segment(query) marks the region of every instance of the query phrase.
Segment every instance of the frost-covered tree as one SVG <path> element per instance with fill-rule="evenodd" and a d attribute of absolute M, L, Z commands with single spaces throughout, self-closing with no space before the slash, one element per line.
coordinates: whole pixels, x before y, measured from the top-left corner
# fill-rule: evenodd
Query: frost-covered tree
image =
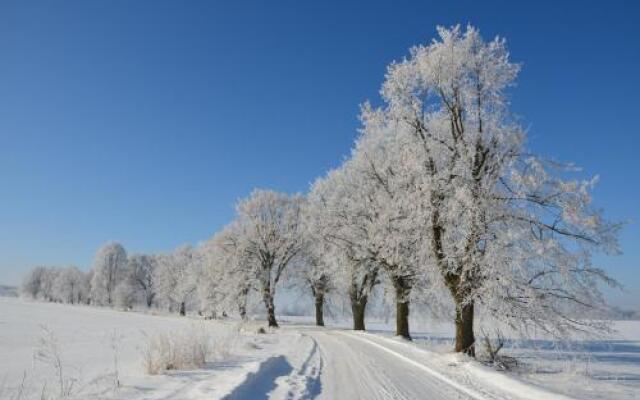
<path fill-rule="evenodd" d="M 92 271 L 93 271 L 91 282 L 91 298 L 94 303 L 100 305 L 112 305 L 115 299 L 115 288 L 125 277 L 125 272 L 127 264 L 127 255 L 125 249 L 121 244 L 114 242 L 108 242 L 101 247 L 96 254 Z"/>
<path fill-rule="evenodd" d="M 209 240 L 203 244 L 202 250 L 205 256 L 202 276 L 199 281 L 198 290 L 201 303 L 207 306 L 210 311 L 236 309 L 242 320 L 247 320 L 247 305 L 250 293 L 255 287 L 255 270 L 252 266 L 241 235 L 242 231 L 239 224 L 235 221 L 228 225 Z"/>
<path fill-rule="evenodd" d="M 133 308 L 135 304 L 140 301 L 140 294 L 130 280 L 125 278 L 117 284 L 114 293 L 114 302 L 115 306 L 125 310 L 129 310 Z"/>
<path fill-rule="evenodd" d="M 329 200 L 328 209 L 332 215 L 325 220 L 334 226 L 327 226 L 325 236 L 345 251 L 341 258 L 347 259 L 358 279 L 367 279 L 369 286 L 360 286 L 359 289 L 372 289 L 378 277 L 378 271 L 385 273 L 394 290 L 396 306 L 396 334 L 409 339 L 409 307 L 411 292 L 416 281 L 417 251 L 420 241 L 421 229 L 408 221 L 412 204 L 407 188 L 405 177 L 396 175 L 393 163 L 397 148 L 382 140 L 382 135 L 375 136 L 366 131 L 357 142 L 351 158 L 338 170 L 330 173 L 327 179 L 325 198 Z M 363 272 L 373 271 L 373 274 L 359 275 Z M 376 279 L 368 281 L 371 276 Z M 352 292 L 356 292 L 356 286 Z"/>
<path fill-rule="evenodd" d="M 35 299 L 39 298 L 42 294 L 42 290 L 46 276 L 47 267 L 41 266 L 37 266 L 30 270 L 25 277 L 22 284 L 21 289 L 21 295 L 24 296 Z"/>
<path fill-rule="evenodd" d="M 159 264 L 154 275 L 158 296 L 168 305 L 170 309 L 177 307 L 179 314 L 183 316 L 186 315 L 187 304 L 192 301 L 196 288 L 196 272 L 200 267 L 202 261 L 202 257 L 198 250 L 189 245 L 185 245 L 178 248 L 172 253 L 160 256 L 158 260 Z"/>
<path fill-rule="evenodd" d="M 88 292 L 86 296 L 85 303 L 87 304 L 91 304 L 93 303 L 91 291 L 91 283 L 93 279 L 94 272 L 92 268 L 84 273 L 86 287 L 88 288 Z"/>
<path fill-rule="evenodd" d="M 411 190 L 412 180 L 405 175 L 398 173 L 397 164 L 402 161 L 402 149 L 396 141 L 386 139 L 384 130 L 370 129 L 371 125 L 378 128 L 375 124 L 366 124 L 357 142 L 351 158 L 342 167 L 348 177 L 344 182 L 353 199 L 346 210 L 354 226 L 358 226 L 365 240 L 357 240 L 356 254 L 368 263 L 379 266 L 391 285 L 394 294 L 396 307 L 396 334 L 410 340 L 409 321 L 409 312 L 412 292 L 419 279 L 424 287 L 430 282 L 429 275 L 417 273 L 419 258 L 419 248 L 424 239 L 423 228 L 410 220 L 415 204 Z"/>
<path fill-rule="evenodd" d="M 51 267 L 46 267 L 43 273 L 40 289 L 40 298 L 46 301 L 54 302 L 58 302 L 62 301 L 58 298 L 56 291 L 55 283 L 60 272 L 59 268 Z"/>
<path fill-rule="evenodd" d="M 303 248 L 299 262 L 299 266 L 293 275 L 305 289 L 310 291 L 314 299 L 316 326 L 324 326 L 324 315 L 325 299 L 327 295 L 334 287 L 332 276 L 332 263 L 335 259 L 331 255 L 331 243 L 324 240 L 321 225 L 321 220 L 324 214 L 321 209 L 317 208 L 316 204 L 306 201 L 302 210 L 302 227 L 300 233 L 304 241 Z"/>
<path fill-rule="evenodd" d="M 68 303 L 72 304 L 83 303 L 87 303 L 89 299 L 89 282 L 87 278 L 87 274 L 75 267 L 68 267 L 64 268 L 39 266 L 32 269 L 25 278 L 21 290 L 23 295 L 28 297 L 47 301 Z"/>
<path fill-rule="evenodd" d="M 88 301 L 89 289 L 89 283 L 86 278 L 86 274 L 76 267 L 72 266 L 70 267 L 58 269 L 58 272 L 53 283 L 53 289 L 54 297 L 58 300 L 65 303 L 76 304 L 85 303 Z"/>
<path fill-rule="evenodd" d="M 139 254 L 134 254 L 128 257 L 127 275 L 127 279 L 135 292 L 139 295 L 146 306 L 151 307 L 156 296 L 156 289 L 154 279 L 154 271 L 156 270 L 158 263 L 157 257 L 153 255 Z"/>
<path fill-rule="evenodd" d="M 522 328 L 535 325 L 557 335 L 573 330 L 597 328 L 594 321 L 575 317 L 587 309 L 597 309 L 603 305 L 597 282 L 614 283 L 605 273 L 591 264 L 591 254 L 596 251 L 615 252 L 617 225 L 606 222 L 590 204 L 589 190 L 593 181 L 568 181 L 548 163 L 527 154 L 523 145 L 525 133 L 509 111 L 506 91 L 514 82 L 520 67 L 510 61 L 504 40 L 499 38 L 486 43 L 472 26 L 463 31 L 457 26 L 450 29 L 438 28 L 440 38 L 428 45 L 414 47 L 409 58 L 390 66 L 381 92 L 385 105 L 377 110 L 365 105 L 362 112 L 363 136 L 360 140 L 368 149 L 393 149 L 386 163 L 392 170 L 375 168 L 381 187 L 398 179 L 403 195 L 385 211 L 391 218 L 398 209 L 404 214 L 399 228 L 412 233 L 417 225 L 421 233 L 407 236 L 421 239 L 416 256 L 417 275 L 429 282 L 439 278 L 446 287 L 455 306 L 456 350 L 473 355 L 475 339 L 473 331 L 475 308 L 478 304 L 492 317 Z"/>
<path fill-rule="evenodd" d="M 354 257 L 352 252 L 348 250 L 337 253 L 338 259 L 342 260 L 340 272 L 346 276 L 347 291 L 351 306 L 354 330 L 366 330 L 365 322 L 366 308 L 375 287 L 380 283 L 379 278 L 380 269 L 379 265 L 366 259 L 361 259 Z"/>
<path fill-rule="evenodd" d="M 265 190 L 254 190 L 249 197 L 238 202 L 236 209 L 238 216 L 237 220 L 242 250 L 258 286 L 267 312 L 269 326 L 274 327 L 278 326 L 275 314 L 275 306 L 274 301 L 277 285 L 287 267 L 301 251 L 303 243 L 300 233 L 300 216 L 302 197 L 298 195 L 291 196 L 283 193 Z"/>
<path fill-rule="evenodd" d="M 348 294 L 351 306 L 354 330 L 365 330 L 365 313 L 367 304 L 375 285 L 379 283 L 380 265 L 372 261 L 369 254 L 363 253 L 361 244 L 367 242 L 367 232 L 360 223 L 363 220 L 353 217 L 358 215 L 354 208 L 358 200 L 351 189 L 349 171 L 343 167 L 329 172 L 326 176 L 317 180 L 313 185 L 308 197 L 307 211 L 313 220 L 311 227 L 316 235 L 321 237 L 326 247 L 323 256 L 330 277 L 337 289 Z"/>
<path fill-rule="evenodd" d="M 300 265 L 296 268 L 298 273 L 296 279 L 300 281 L 300 285 L 310 292 L 314 299 L 315 319 L 317 326 L 324 326 L 324 310 L 326 297 L 333 288 L 333 284 L 330 273 L 327 269 L 327 265 L 320 255 L 311 250 L 304 253 L 304 257 L 299 263 Z"/>

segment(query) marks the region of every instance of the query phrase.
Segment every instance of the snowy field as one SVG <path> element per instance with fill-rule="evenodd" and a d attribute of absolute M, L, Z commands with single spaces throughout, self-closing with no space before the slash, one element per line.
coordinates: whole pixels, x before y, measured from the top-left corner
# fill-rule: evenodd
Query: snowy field
<path fill-rule="evenodd" d="M 147 315 L 92 307 L 33 302 L 9 298 L 0 298 L 0 364 L 0 399 L 39 398 L 43 390 L 53 398 L 59 398 L 59 376 L 53 366 L 37 355 L 42 338 L 47 336 L 45 329 L 55 337 L 62 366 L 62 379 L 73 386 L 70 398 L 87 399 L 101 398 L 128 399 L 161 399 L 220 398 L 241 382 L 247 374 L 256 368 L 270 344 L 267 335 L 256 336 L 251 334 L 234 335 L 237 324 L 206 321 L 170 316 Z M 149 336 L 156 334 L 180 334 L 195 329 L 205 329 L 214 340 L 218 339 L 230 354 L 222 360 L 208 362 L 204 370 L 171 372 L 153 376 L 145 372 L 143 352 Z M 120 385 L 115 384 L 116 372 Z"/>
<path fill-rule="evenodd" d="M 319 329 L 303 325 L 309 320 L 302 318 L 282 317 L 284 327 L 275 333 L 257 334 L 258 323 L 241 326 L 234 322 L 200 321 L 195 318 L 123 312 L 91 307 L 32 302 L 9 298 L 0 298 L 0 399 L 39 399 L 43 390 L 52 398 L 57 398 L 60 379 L 73 385 L 69 398 L 80 399 L 352 399 L 406 399 L 419 398 L 442 399 L 637 399 L 640 392 L 640 322 L 618 322 L 619 334 L 612 340 L 575 344 L 570 348 L 560 349 L 545 341 L 512 342 L 504 353 L 519 357 L 520 364 L 516 372 L 503 373 L 451 353 L 450 327 L 446 325 L 416 324 L 414 344 L 390 337 L 388 323 L 368 324 L 374 334 L 337 329 Z M 149 375 L 145 370 L 143 353 L 149 337 L 159 333 L 175 335 L 194 330 L 204 330 L 216 344 L 218 351 L 208 360 L 204 368 Z M 57 343 L 61 374 L 38 353 L 46 337 Z"/>

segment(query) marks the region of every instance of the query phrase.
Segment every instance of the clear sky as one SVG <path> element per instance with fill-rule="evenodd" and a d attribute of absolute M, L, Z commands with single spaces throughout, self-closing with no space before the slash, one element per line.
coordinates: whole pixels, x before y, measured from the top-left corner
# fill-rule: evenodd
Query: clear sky
<path fill-rule="evenodd" d="M 638 127 L 640 80 L 640 3 L 629 1 L 553 1 L 549 2 L 425 1 L 352 2 L 344 1 L 64 1 L 0 1 L 0 283 L 19 283 L 24 272 L 35 264 L 90 266 L 96 248 L 107 240 L 119 240 L 131 252 L 157 252 L 206 239 L 232 219 L 234 202 L 257 186 L 304 193 L 312 180 L 346 157 L 356 134 L 358 105 L 368 98 L 376 102 L 386 65 L 406 55 L 409 47 L 433 39 L 436 25 L 473 24 L 487 37 L 506 36 L 513 59 L 524 64 L 512 105 L 529 129 L 531 150 L 583 166 L 586 173 L 602 176 L 594 198 L 612 220 L 631 220 L 620 238 L 625 255 L 597 260 L 628 288 L 626 293 L 610 295 L 614 304 L 640 308 L 640 143 Z"/>

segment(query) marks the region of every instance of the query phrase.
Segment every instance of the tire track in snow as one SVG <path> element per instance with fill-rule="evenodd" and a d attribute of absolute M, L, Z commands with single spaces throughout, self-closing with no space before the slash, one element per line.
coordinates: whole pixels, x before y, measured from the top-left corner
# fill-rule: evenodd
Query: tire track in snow
<path fill-rule="evenodd" d="M 315 339 L 302 333 L 302 339 L 311 341 L 311 348 L 307 357 L 295 373 L 286 380 L 290 388 L 286 396 L 286 400 L 300 400 L 315 399 L 320 393 L 322 388 L 321 377 L 323 362 L 321 352 Z"/>
<path fill-rule="evenodd" d="M 530 400 L 578 400 L 572 397 L 549 391 L 544 388 L 525 383 L 506 374 L 500 373 L 478 364 L 465 362 L 460 363 L 456 362 L 452 364 L 448 362 L 449 366 L 454 365 L 457 369 L 457 374 L 454 382 L 469 389 L 478 391 L 483 398 L 499 400 L 511 400 L 515 399 Z M 396 340 L 388 337 L 363 333 L 356 333 L 352 332 L 348 334 L 378 342 L 381 346 L 394 349 L 403 356 L 416 360 L 422 359 L 422 366 L 436 370 L 428 365 L 432 356 L 429 351 L 416 346 L 412 343 Z"/>
<path fill-rule="evenodd" d="M 351 337 L 375 347 L 401 360 L 418 368 L 423 371 L 428 373 L 440 381 L 449 385 L 458 391 L 463 393 L 475 400 L 490 400 L 480 393 L 457 382 L 429 367 L 401 354 L 382 345 L 360 335 L 356 335 L 343 332 L 339 332 L 339 334 Z"/>
<path fill-rule="evenodd" d="M 409 363 L 383 352 L 379 349 L 348 335 L 341 335 L 329 330 L 308 330 L 307 333 L 315 338 L 320 347 L 325 368 L 322 378 L 322 390 L 318 398 L 336 400 L 346 399 L 351 400 L 363 399 L 370 400 L 385 400 L 420 399 L 441 400 L 466 399 L 473 398 L 447 385 L 442 385 L 441 382 Z"/>

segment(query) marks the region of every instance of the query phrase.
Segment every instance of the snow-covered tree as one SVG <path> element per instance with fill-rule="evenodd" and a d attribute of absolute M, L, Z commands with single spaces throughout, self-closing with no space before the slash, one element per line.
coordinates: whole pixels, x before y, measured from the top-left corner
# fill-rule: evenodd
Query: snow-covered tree
<path fill-rule="evenodd" d="M 236 221 L 227 226 L 202 245 L 202 250 L 205 256 L 202 276 L 199 281 L 198 290 L 201 303 L 207 306 L 210 311 L 216 312 L 220 310 L 236 309 L 242 320 L 247 319 L 247 306 L 249 295 L 255 284 L 255 270 L 248 259 L 249 253 L 244 249 L 240 226 Z"/>
<path fill-rule="evenodd" d="M 379 283 L 380 265 L 371 260 L 370 255 L 362 252 L 362 244 L 367 242 L 367 231 L 360 224 L 363 220 L 355 218 L 359 213 L 353 208 L 359 200 L 354 196 L 353 187 L 350 183 L 349 169 L 341 168 L 329 172 L 326 176 L 317 180 L 313 185 L 308 197 L 307 211 L 313 221 L 312 227 L 314 234 L 321 237 L 326 247 L 323 256 L 330 278 L 339 291 L 347 293 L 350 299 L 354 330 L 365 330 L 365 313 L 367 304 L 375 285 Z"/>
<path fill-rule="evenodd" d="M 299 261 L 299 265 L 296 269 L 298 274 L 293 278 L 300 282 L 297 284 L 306 290 L 314 297 L 315 319 L 317 326 L 325 326 L 324 319 L 324 313 L 325 301 L 327 296 L 333 288 L 333 284 L 330 273 L 327 269 L 325 262 L 320 255 L 312 251 L 305 251 L 303 255 L 303 259 Z"/>
<path fill-rule="evenodd" d="M 515 80 L 520 67 L 510 61 L 504 40 L 499 38 L 486 43 L 473 26 L 463 30 L 457 26 L 450 29 L 438 28 L 440 38 L 428 45 L 413 47 L 410 57 L 389 67 L 381 92 L 385 105 L 378 110 L 365 105 L 362 112 L 363 136 L 358 143 L 375 150 L 392 149 L 384 170 L 376 165 L 374 175 L 380 174 L 380 186 L 398 180 L 403 194 L 384 211 L 390 216 L 400 209 L 403 223 L 394 225 L 407 232 L 420 228 L 420 234 L 401 235 L 421 240 L 417 253 L 418 276 L 429 282 L 439 278 L 446 287 L 455 306 L 456 350 L 473 355 L 475 341 L 473 327 L 475 305 L 482 305 L 484 311 L 493 317 L 521 327 L 536 325 L 556 335 L 574 329 L 598 328 L 593 321 L 574 317 L 583 309 L 596 309 L 603 305 L 597 282 L 614 283 L 605 273 L 591 264 L 591 254 L 595 251 L 615 252 L 617 225 L 608 223 L 590 204 L 589 190 L 593 181 L 567 181 L 550 164 L 527 154 L 523 146 L 525 132 L 509 112 L 506 92 Z M 360 152 L 357 145 L 355 159 Z"/>
<path fill-rule="evenodd" d="M 84 273 L 85 280 L 86 286 L 88 290 L 85 301 L 86 304 L 91 304 L 93 303 L 91 290 L 91 283 L 93 279 L 94 272 L 92 268 Z"/>
<path fill-rule="evenodd" d="M 91 282 L 91 298 L 94 303 L 100 305 L 112 305 L 115 299 L 115 288 L 125 277 L 125 272 L 127 264 L 127 255 L 125 249 L 121 244 L 114 242 L 108 242 L 101 247 L 96 254 L 92 271 L 93 271 Z"/>
<path fill-rule="evenodd" d="M 133 308 L 135 304 L 140 301 L 140 294 L 130 280 L 125 278 L 118 283 L 114 291 L 114 304 L 115 306 L 125 310 L 129 310 Z"/>
<path fill-rule="evenodd" d="M 238 216 L 237 222 L 240 233 L 241 247 L 246 257 L 247 263 L 252 269 L 266 308 L 269 326 L 277 327 L 274 301 L 277 285 L 283 273 L 287 267 L 301 251 L 303 243 L 300 233 L 300 212 L 302 197 L 298 195 L 291 196 L 283 193 L 265 190 L 254 190 L 248 198 L 240 200 L 236 207 Z"/>
<path fill-rule="evenodd" d="M 423 286 L 428 286 L 431 281 L 428 274 L 418 274 L 419 256 L 419 249 L 424 239 L 423 227 L 410 220 L 415 204 L 412 189 L 412 179 L 398 170 L 397 165 L 404 162 L 402 143 L 392 140 L 387 140 L 387 132 L 379 127 L 368 114 L 365 106 L 364 126 L 351 157 L 342 167 L 348 179 L 343 181 L 353 200 L 345 210 L 350 216 L 351 222 L 361 230 L 365 240 L 357 240 L 356 252 L 360 258 L 380 267 L 393 289 L 396 307 L 396 334 L 410 340 L 409 321 L 409 313 L 412 291 L 418 282 Z"/>
<path fill-rule="evenodd" d="M 154 301 L 156 295 L 156 291 L 154 279 L 154 272 L 157 267 L 158 261 L 156 257 L 152 255 L 140 254 L 134 254 L 128 257 L 127 275 L 127 279 L 130 285 L 134 288 L 134 292 L 138 293 L 144 303 L 147 307 L 151 307 Z"/>
<path fill-rule="evenodd" d="M 57 295 L 56 290 L 55 283 L 60 272 L 59 268 L 51 267 L 47 267 L 44 271 L 42 278 L 40 290 L 40 298 L 46 301 L 55 302 L 61 302 Z"/>
<path fill-rule="evenodd" d="M 180 315 L 186 315 L 187 304 L 192 301 L 196 288 L 196 272 L 200 267 L 202 260 L 201 254 L 191 246 L 185 245 L 178 248 L 172 253 L 160 256 L 158 262 L 154 277 L 158 295 L 172 310 L 176 306 Z"/>
<path fill-rule="evenodd" d="M 89 283 L 86 278 L 86 274 L 76 267 L 72 266 L 70 267 L 58 269 L 58 272 L 53 283 L 53 289 L 54 297 L 61 302 L 73 304 L 85 303 L 88 301 L 89 289 Z"/>
<path fill-rule="evenodd" d="M 351 265 L 358 280 L 371 278 L 367 271 L 375 271 L 373 278 L 377 279 L 377 271 L 384 271 L 394 288 L 396 297 L 396 334 L 410 339 L 409 328 L 409 306 L 411 290 L 415 282 L 416 247 L 419 242 L 414 235 L 418 232 L 412 224 L 406 224 L 406 191 L 402 177 L 396 177 L 389 162 L 393 154 L 387 143 L 370 140 L 367 134 L 358 140 L 351 159 L 344 163 L 340 170 L 332 173 L 328 178 L 333 201 L 330 205 L 334 226 L 327 229 L 327 236 L 346 250 L 342 257 Z M 368 281 L 369 286 L 353 286 L 352 293 L 364 289 L 372 290 L 376 280 Z M 365 271 L 364 277 L 359 275 Z"/>
<path fill-rule="evenodd" d="M 324 326 L 324 314 L 325 300 L 328 293 L 333 289 L 332 267 L 331 263 L 335 260 L 331 255 L 331 243 L 324 239 L 321 227 L 321 220 L 324 214 L 314 203 L 305 200 L 302 210 L 302 225 L 300 233 L 304 241 L 298 267 L 293 275 L 295 280 L 299 281 L 299 285 L 310 291 L 314 299 L 316 326 Z"/>
<path fill-rule="evenodd" d="M 46 278 L 46 272 L 47 268 L 43 266 L 37 266 L 30 270 L 24 279 L 21 288 L 21 295 L 31 298 L 36 299 L 40 297 L 42 293 L 42 289 L 44 282 Z"/>

